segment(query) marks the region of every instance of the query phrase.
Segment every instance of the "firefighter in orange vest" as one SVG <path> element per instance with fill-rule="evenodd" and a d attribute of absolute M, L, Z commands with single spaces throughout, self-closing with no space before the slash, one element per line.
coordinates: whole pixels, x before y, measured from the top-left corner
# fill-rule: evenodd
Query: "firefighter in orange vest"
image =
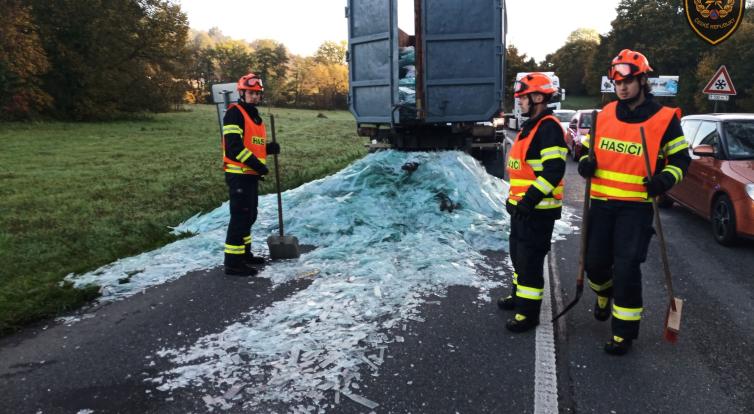
<path fill-rule="evenodd" d="M 258 272 L 252 265 L 264 264 L 264 258 L 251 254 L 251 228 L 257 217 L 259 178 L 268 173 L 265 157 L 269 154 L 279 154 L 280 148 L 277 143 L 267 142 L 265 126 L 256 106 L 261 102 L 264 87 L 261 79 L 252 72 L 239 78 L 237 86 L 240 97 L 237 103 L 230 105 L 223 119 L 223 168 L 225 172 L 225 179 L 229 189 L 230 218 L 225 243 L 224 270 L 227 275 L 252 276 Z"/>
<path fill-rule="evenodd" d="M 531 73 L 516 83 L 514 96 L 519 98 L 523 114 L 529 118 L 523 125 L 510 151 L 507 167 L 510 179 L 510 189 L 506 207 L 511 217 L 509 243 L 509 249 L 514 268 L 512 295 L 498 299 L 498 306 L 507 310 L 515 310 L 515 316 L 506 323 L 506 328 L 513 332 L 524 332 L 535 328 L 539 323 L 540 308 L 544 293 L 543 267 L 545 258 L 551 246 L 551 238 L 555 222 L 561 215 L 563 188 L 563 177 L 565 172 L 567 150 L 564 138 L 564 132 L 558 120 L 547 106 L 557 91 L 549 77 L 541 73 Z"/>
<path fill-rule="evenodd" d="M 614 84 L 618 100 L 607 105 L 597 117 L 597 130 L 585 142 L 577 172 L 584 177 L 592 177 L 586 259 L 585 266 L 590 287 L 597 295 L 593 316 L 600 321 L 606 321 L 612 315 L 612 336 L 603 348 L 609 355 L 624 355 L 630 348 L 633 340 L 637 338 L 643 308 L 640 264 L 645 261 L 650 240 L 654 233 L 651 197 L 662 194 L 683 178 L 690 162 L 687 143 L 680 125 L 680 110 L 663 106 L 653 100 L 647 74 L 652 70 L 646 57 L 638 52 L 625 49 L 613 59 L 608 75 Z M 640 132 L 642 125 L 646 131 L 647 149 L 653 169 L 651 177 L 647 177 Z M 594 160 L 589 159 L 585 153 L 594 142 Z"/>

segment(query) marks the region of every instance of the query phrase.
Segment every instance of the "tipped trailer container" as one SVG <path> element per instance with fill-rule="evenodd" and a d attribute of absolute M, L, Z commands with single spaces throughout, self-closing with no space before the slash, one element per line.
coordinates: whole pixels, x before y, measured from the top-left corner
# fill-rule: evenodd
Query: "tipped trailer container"
<path fill-rule="evenodd" d="M 491 174 L 502 177 L 504 172 L 505 147 L 503 133 L 490 122 L 499 115 L 503 104 L 506 19 L 505 0 L 348 0 L 347 12 L 349 39 L 347 59 L 349 64 L 349 107 L 356 120 L 359 135 L 369 137 L 371 149 L 392 148 L 402 150 L 427 150 L 460 149 L 466 151 L 481 161 Z M 398 1 L 411 1 L 414 35 L 408 35 L 398 28 Z"/>

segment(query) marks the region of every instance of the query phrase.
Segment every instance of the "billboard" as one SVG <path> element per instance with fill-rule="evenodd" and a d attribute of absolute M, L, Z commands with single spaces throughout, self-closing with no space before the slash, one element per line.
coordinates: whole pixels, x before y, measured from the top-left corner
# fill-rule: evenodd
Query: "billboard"
<path fill-rule="evenodd" d="M 650 78 L 649 79 L 653 95 L 660 97 L 669 97 L 676 96 L 678 92 L 678 88 L 679 76 L 668 76 L 662 75 L 658 77 Z M 603 76 L 601 83 L 601 93 L 615 93 L 613 82 L 609 80 L 607 76 Z"/>

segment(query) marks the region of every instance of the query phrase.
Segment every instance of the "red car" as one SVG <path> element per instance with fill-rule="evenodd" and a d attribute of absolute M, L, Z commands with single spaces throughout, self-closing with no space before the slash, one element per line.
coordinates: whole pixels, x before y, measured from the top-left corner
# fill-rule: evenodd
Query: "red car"
<path fill-rule="evenodd" d="M 585 109 L 583 110 L 578 110 L 571 120 L 565 138 L 569 153 L 570 153 L 574 161 L 578 161 L 579 155 L 582 147 L 581 140 L 590 132 L 592 125 L 592 115 L 593 109 Z"/>
<path fill-rule="evenodd" d="M 660 205 L 667 207 L 675 201 L 711 221 L 713 235 L 718 242 L 725 245 L 732 244 L 739 236 L 754 237 L 754 114 L 709 114 L 686 116 L 682 118 L 682 126 L 692 154 L 692 161 L 685 178 L 660 199 Z"/>

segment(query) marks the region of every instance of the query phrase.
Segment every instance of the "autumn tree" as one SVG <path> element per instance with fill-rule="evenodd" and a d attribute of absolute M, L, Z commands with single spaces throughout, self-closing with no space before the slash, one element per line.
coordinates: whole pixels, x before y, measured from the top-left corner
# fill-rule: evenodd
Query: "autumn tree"
<path fill-rule="evenodd" d="M 215 47 L 206 51 L 206 59 L 212 63 L 211 77 L 210 78 L 212 82 L 232 82 L 251 71 L 255 63 L 255 58 L 252 50 L 249 44 L 245 42 L 237 40 L 225 40 L 216 45 Z"/>
<path fill-rule="evenodd" d="M 39 112 L 43 112 L 51 106 L 52 98 L 41 87 L 40 76 L 47 72 L 50 66 L 38 35 L 36 25 L 33 23 L 29 7 L 19 0 L 0 0 L 0 10 L 4 10 L 0 17 L 0 119 L 12 119 L 27 118 Z"/>
<path fill-rule="evenodd" d="M 182 100 L 184 91 L 189 87 L 186 83 L 188 23 L 179 6 L 167 0 L 90 0 L 85 2 L 74 0 L 63 0 L 52 2 L 40 0 L 30 0 L 33 17 L 39 28 L 40 38 L 52 69 L 43 77 L 45 90 L 55 99 L 55 113 L 61 117 L 76 119 L 107 119 L 129 112 L 152 111 L 166 111 Z"/>
<path fill-rule="evenodd" d="M 314 58 L 317 63 L 330 64 L 346 64 L 347 41 L 342 41 L 338 42 L 332 41 L 324 41 L 319 47 L 315 53 Z"/>
<path fill-rule="evenodd" d="M 268 100 L 275 103 L 280 102 L 284 93 L 283 89 L 286 82 L 286 76 L 288 72 L 288 67 L 289 59 L 287 50 L 283 44 L 273 40 L 267 39 L 260 39 L 252 43 L 254 49 L 254 71 L 262 78 L 265 83 L 265 95 Z"/>
<path fill-rule="evenodd" d="M 586 95 L 586 89 L 585 81 L 586 73 L 586 67 L 585 62 L 591 62 L 600 40 L 599 34 L 595 30 L 582 28 L 575 31 L 570 34 L 565 44 L 555 52 L 547 56 L 544 64 L 546 65 L 548 70 L 553 71 L 558 75 L 561 87 L 567 90 L 568 94 L 573 95 Z"/>

